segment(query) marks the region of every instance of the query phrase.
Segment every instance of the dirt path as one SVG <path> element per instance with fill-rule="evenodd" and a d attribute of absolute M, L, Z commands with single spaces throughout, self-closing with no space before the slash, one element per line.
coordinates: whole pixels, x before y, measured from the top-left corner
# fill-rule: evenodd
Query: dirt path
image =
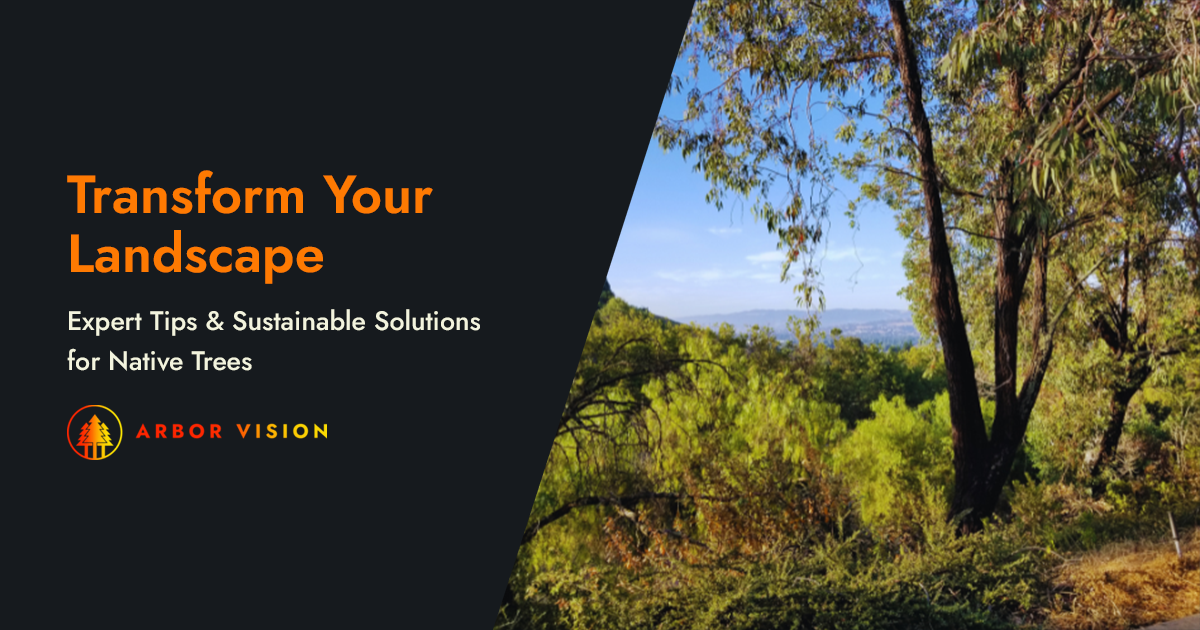
<path fill-rule="evenodd" d="M 1200 615 L 1194 615 L 1181 619 L 1157 624 L 1143 628 L 1142 630 L 1200 630 Z"/>

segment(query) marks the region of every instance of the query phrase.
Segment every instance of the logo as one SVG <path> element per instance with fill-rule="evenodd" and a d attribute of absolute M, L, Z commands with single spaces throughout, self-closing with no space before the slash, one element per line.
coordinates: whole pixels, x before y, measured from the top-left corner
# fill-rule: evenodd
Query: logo
<path fill-rule="evenodd" d="M 67 434 L 68 442 L 77 455 L 89 460 L 100 460 L 112 456 L 120 446 L 123 431 L 120 420 L 112 410 L 100 405 L 88 405 L 75 412 L 68 421 Z"/>

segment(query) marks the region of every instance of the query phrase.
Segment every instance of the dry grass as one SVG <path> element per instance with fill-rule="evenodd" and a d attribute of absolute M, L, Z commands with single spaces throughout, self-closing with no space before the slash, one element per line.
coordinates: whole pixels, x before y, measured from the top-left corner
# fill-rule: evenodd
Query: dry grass
<path fill-rule="evenodd" d="M 1059 630 L 1082 630 L 1135 628 L 1191 615 L 1200 611 L 1200 528 L 1194 528 L 1189 532 L 1182 532 L 1184 558 L 1180 562 L 1170 539 L 1112 544 L 1070 560 L 1058 569 L 1053 580 L 1056 593 L 1046 626 Z"/>

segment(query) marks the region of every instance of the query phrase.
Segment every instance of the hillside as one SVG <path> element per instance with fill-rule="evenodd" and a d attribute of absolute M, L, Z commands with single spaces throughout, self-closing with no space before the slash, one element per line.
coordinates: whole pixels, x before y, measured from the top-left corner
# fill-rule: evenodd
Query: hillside
<path fill-rule="evenodd" d="M 891 629 L 952 628 L 983 630 L 1128 630 L 1195 612 L 1200 546 L 1196 410 L 1200 408 L 1197 357 L 1190 353 L 1160 366 L 1161 374 L 1129 404 L 1130 421 L 1110 463 L 1095 474 L 1085 458 L 1113 398 L 1104 385 L 1073 370 L 1091 354 L 1109 352 L 1088 335 L 1063 339 L 1061 361 L 1043 384 L 1045 398 L 1030 418 L 1029 438 L 987 526 L 972 533 L 950 509 L 956 471 L 948 380 L 940 349 L 930 343 L 892 349 L 850 341 L 787 345 L 759 336 L 715 334 L 705 328 L 717 323 L 781 325 L 794 311 L 755 311 L 703 318 L 702 326 L 675 325 L 606 291 L 590 327 L 494 627 L 498 630 L 618 630 L 632 628 L 763 630 L 786 627 Z M 904 312 L 835 310 L 825 313 L 825 325 L 856 331 L 912 326 Z M 980 411 L 994 417 L 994 404 L 984 401 Z"/>
<path fill-rule="evenodd" d="M 857 337 L 867 343 L 876 343 L 888 346 L 898 346 L 919 341 L 919 334 L 913 325 L 910 312 L 902 310 L 872 309 L 830 309 L 820 314 L 821 331 L 828 332 L 835 328 L 840 329 L 843 335 Z M 681 318 L 681 321 L 714 328 L 725 322 L 742 331 L 755 325 L 771 328 L 777 338 L 787 341 L 795 339 L 787 325 L 789 317 L 805 318 L 807 313 L 801 310 L 767 310 L 759 309 L 726 314 L 702 315 Z"/>

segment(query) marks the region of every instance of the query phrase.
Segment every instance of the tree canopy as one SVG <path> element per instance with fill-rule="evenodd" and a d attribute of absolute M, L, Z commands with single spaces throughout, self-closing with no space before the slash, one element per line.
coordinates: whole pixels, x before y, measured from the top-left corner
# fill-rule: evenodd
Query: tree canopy
<path fill-rule="evenodd" d="M 655 132 L 663 148 L 680 150 L 713 185 L 709 197 L 719 207 L 729 194 L 750 197 L 752 212 L 777 236 L 786 256 L 784 274 L 797 269 L 800 301 L 821 305 L 817 246 L 827 235 L 829 211 L 841 197 L 853 221 L 861 201 L 883 202 L 897 211 L 900 228 L 910 239 L 908 296 L 918 319 L 938 339 L 946 362 L 955 465 L 954 511 L 973 530 L 992 513 L 1018 452 L 1052 357 L 1061 320 L 1099 269 L 1118 265 L 1124 251 L 1095 229 L 1128 231 L 1135 222 L 1170 244 L 1181 264 L 1196 244 L 1197 106 L 1200 101 L 1200 71 L 1194 4 L 1180 0 L 1157 2 L 866 2 L 718 1 L 698 1 L 682 52 L 694 66 L 690 78 L 672 84 L 689 95 L 682 119 L 661 118 Z M 840 113 L 845 121 L 833 139 L 822 136 L 811 123 L 817 107 Z M 995 420 L 989 432 L 981 412 L 983 399 L 995 401 Z M 718 76 L 714 87 L 699 85 L 710 70 Z"/>

